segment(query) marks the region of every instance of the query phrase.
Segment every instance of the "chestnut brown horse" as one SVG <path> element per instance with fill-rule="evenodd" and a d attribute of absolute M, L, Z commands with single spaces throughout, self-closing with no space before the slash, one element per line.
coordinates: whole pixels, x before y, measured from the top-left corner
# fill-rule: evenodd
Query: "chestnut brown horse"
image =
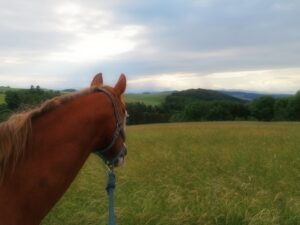
<path fill-rule="evenodd" d="M 106 149 L 101 155 L 108 162 L 113 162 L 116 166 L 123 163 L 126 152 L 122 135 L 116 132 L 120 126 L 124 127 L 125 116 L 125 106 L 121 98 L 126 88 L 126 78 L 122 73 L 115 87 L 103 86 L 102 75 L 98 74 L 94 78 L 90 87 L 82 91 L 48 100 L 39 107 L 26 112 L 14 115 L 7 121 L 0 124 L 0 225 L 38 225 L 44 217 L 68 188 L 71 183 L 91 152 L 101 149 Z M 120 125 L 118 120 L 123 120 Z"/>

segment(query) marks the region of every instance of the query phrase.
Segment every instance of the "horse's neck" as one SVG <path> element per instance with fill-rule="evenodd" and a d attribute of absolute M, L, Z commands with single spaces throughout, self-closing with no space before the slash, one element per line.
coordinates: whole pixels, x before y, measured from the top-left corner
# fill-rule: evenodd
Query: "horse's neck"
<path fill-rule="evenodd" d="M 29 146 L 25 153 L 24 159 L 19 163 L 14 173 L 0 190 L 0 217 L 2 220 L 1 210 L 6 211 L 6 216 L 17 217 L 9 214 L 19 212 L 17 219 L 22 220 L 22 224 L 38 224 L 66 190 L 80 169 L 90 153 L 101 141 L 101 136 L 103 136 L 105 127 L 103 127 L 105 116 L 100 113 L 107 114 L 101 107 L 101 101 L 106 101 L 98 95 L 94 94 L 89 96 L 83 97 L 82 101 L 76 100 L 40 117 L 36 118 L 33 123 L 33 130 L 32 136 L 29 141 Z M 91 104 L 86 105 L 87 101 Z M 21 224 L 19 220 L 17 223 Z"/>

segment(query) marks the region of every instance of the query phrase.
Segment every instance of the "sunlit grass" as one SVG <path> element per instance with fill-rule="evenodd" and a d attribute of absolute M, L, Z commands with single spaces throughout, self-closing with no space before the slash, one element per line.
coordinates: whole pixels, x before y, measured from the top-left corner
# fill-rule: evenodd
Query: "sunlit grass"
<path fill-rule="evenodd" d="M 300 225 L 300 123 L 259 123 L 225 122 L 223 123 L 197 123 L 133 126 L 128 127 L 128 143 L 129 151 L 125 167 L 117 170 L 116 209 L 119 224 L 187 225 L 200 224 L 258 224 L 262 225 L 279 224 Z M 42 225 L 63 224 L 106 224 L 107 210 L 107 201 L 104 189 L 106 180 L 105 171 L 99 159 L 92 155 L 71 187 L 61 200 L 44 221 Z"/>

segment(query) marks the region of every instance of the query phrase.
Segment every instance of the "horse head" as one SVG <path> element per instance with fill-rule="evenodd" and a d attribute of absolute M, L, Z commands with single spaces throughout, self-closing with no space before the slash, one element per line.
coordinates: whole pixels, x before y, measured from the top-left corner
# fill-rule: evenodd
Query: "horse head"
<path fill-rule="evenodd" d="M 102 158 L 107 165 L 111 167 L 123 165 L 124 159 L 127 153 L 127 149 L 125 143 L 126 138 L 125 133 L 126 119 L 127 115 L 124 102 L 122 99 L 122 95 L 124 94 L 126 87 L 126 78 L 124 74 L 121 74 L 118 81 L 114 87 L 111 87 L 103 85 L 103 79 L 102 74 L 97 74 L 91 83 L 91 87 L 97 88 L 99 92 L 101 92 L 106 95 L 107 98 L 110 102 L 114 113 L 108 119 L 107 117 L 107 122 L 109 122 L 109 128 L 110 132 L 106 132 L 105 142 L 106 142 L 105 146 L 98 146 L 94 152 Z"/>

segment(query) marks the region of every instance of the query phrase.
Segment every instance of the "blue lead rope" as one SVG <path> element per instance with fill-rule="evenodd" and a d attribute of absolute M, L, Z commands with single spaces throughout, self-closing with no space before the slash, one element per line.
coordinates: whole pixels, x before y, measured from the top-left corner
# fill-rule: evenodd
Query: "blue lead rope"
<path fill-rule="evenodd" d="M 112 169 L 111 168 L 108 172 L 108 177 L 106 189 L 108 195 L 109 205 L 109 212 L 108 225 L 116 225 L 116 219 L 114 209 L 114 200 L 113 193 L 115 188 L 116 178 L 114 173 Z"/>

